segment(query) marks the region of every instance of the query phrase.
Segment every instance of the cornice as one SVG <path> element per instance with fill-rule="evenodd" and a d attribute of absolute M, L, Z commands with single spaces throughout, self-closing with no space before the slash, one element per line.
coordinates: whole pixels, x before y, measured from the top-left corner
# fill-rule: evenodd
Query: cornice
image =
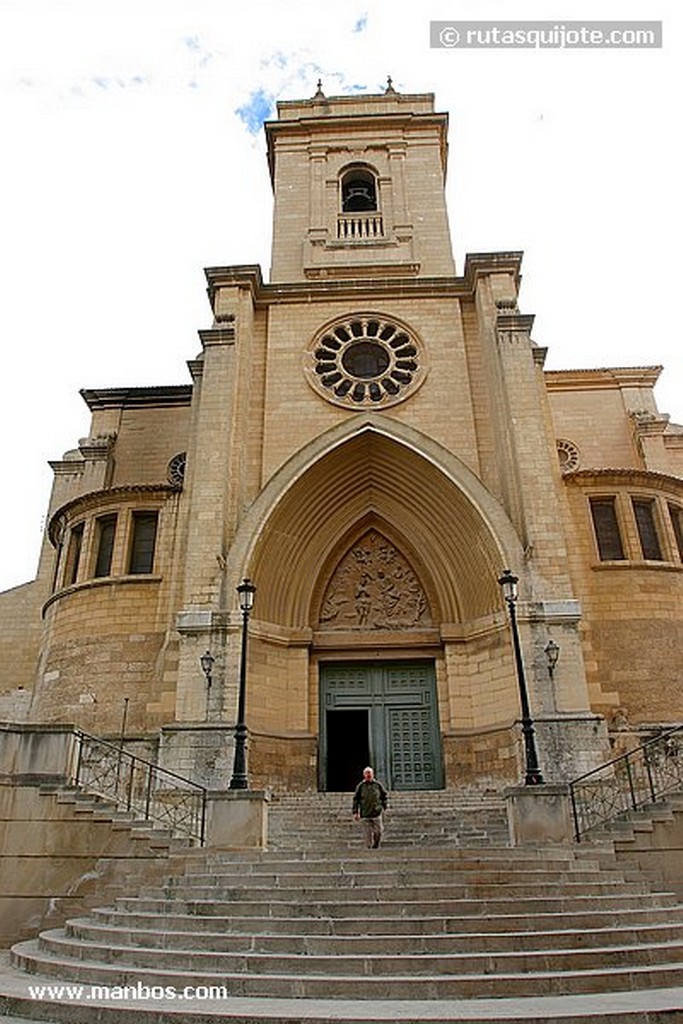
<path fill-rule="evenodd" d="M 218 327 L 200 330 L 198 333 L 203 348 L 235 344 L 235 329 L 233 325 L 229 327 Z"/>
<path fill-rule="evenodd" d="M 162 407 L 191 405 L 192 395 L 192 385 L 169 385 L 167 386 L 133 387 L 124 387 L 104 389 L 81 389 L 79 393 L 88 406 L 92 411 L 110 408 Z"/>
<path fill-rule="evenodd" d="M 388 98 L 386 94 L 362 96 L 322 98 L 318 101 L 292 101 L 278 104 L 278 112 L 301 110 L 299 116 L 279 118 L 264 123 L 269 171 L 274 186 L 275 152 L 275 137 L 299 138 L 302 142 L 311 142 L 314 135 L 320 136 L 330 132 L 338 142 L 341 133 L 351 130 L 357 133 L 366 133 L 376 140 L 380 133 L 386 133 L 392 130 L 402 132 L 424 126 L 435 127 L 438 132 L 444 178 L 447 170 L 447 141 L 449 117 L 447 113 L 433 111 L 433 94 L 393 94 Z M 349 106 L 355 105 L 376 106 L 383 104 L 391 108 L 383 112 L 377 109 L 353 112 L 339 111 L 347 102 Z M 432 109 L 427 110 L 411 109 L 409 104 L 430 98 Z M 396 140 L 382 139 L 388 145 Z"/>
<path fill-rule="evenodd" d="M 634 367 L 610 367 L 544 371 L 546 385 L 549 391 L 576 390 L 590 390 L 611 389 L 627 387 L 654 387 L 663 369 L 661 365 Z"/>
<path fill-rule="evenodd" d="M 563 475 L 563 481 L 569 484 L 583 485 L 590 484 L 594 482 L 603 486 L 607 483 L 620 487 L 625 484 L 658 490 L 671 490 L 683 495 L 683 478 L 672 475 L 640 468 L 623 468 L 588 468 L 569 472 Z"/>
<path fill-rule="evenodd" d="M 495 253 L 467 254 L 464 275 L 436 277 L 395 276 L 379 277 L 371 276 L 348 278 L 305 280 L 293 282 L 265 283 L 259 265 L 238 265 L 206 268 L 207 292 L 213 310 L 215 306 L 215 296 L 219 288 L 235 287 L 248 289 L 256 306 L 266 307 L 272 304 L 295 303 L 346 298 L 358 299 L 360 295 L 383 298 L 400 297 L 473 297 L 480 279 L 493 274 L 510 274 L 519 285 L 523 253 L 518 251 Z M 358 268 L 358 273 L 362 275 L 362 268 Z"/>

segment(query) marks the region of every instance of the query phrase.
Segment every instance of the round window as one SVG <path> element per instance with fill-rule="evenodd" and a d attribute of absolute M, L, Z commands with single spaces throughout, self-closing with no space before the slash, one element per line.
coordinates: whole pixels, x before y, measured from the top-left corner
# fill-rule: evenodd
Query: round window
<path fill-rule="evenodd" d="M 560 464 L 562 474 L 565 475 L 578 469 L 580 462 L 580 453 L 578 448 L 572 441 L 565 439 L 558 439 L 556 442 L 558 457 Z"/>
<path fill-rule="evenodd" d="M 334 323 L 318 334 L 309 347 L 306 366 L 307 378 L 314 389 L 336 404 L 352 407 L 365 406 L 386 406 L 403 400 L 418 387 L 425 375 L 422 346 L 413 333 L 406 327 L 393 320 L 371 314 L 360 315 Z"/>

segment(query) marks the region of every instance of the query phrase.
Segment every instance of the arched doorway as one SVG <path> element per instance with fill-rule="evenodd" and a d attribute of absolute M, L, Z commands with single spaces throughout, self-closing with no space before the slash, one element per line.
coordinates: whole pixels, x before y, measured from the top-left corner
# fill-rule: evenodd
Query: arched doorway
<path fill-rule="evenodd" d="M 455 777 L 465 738 L 515 716 L 516 697 L 497 577 L 517 539 L 499 505 L 461 462 L 408 428 L 378 417 L 351 436 L 317 439 L 308 460 L 298 456 L 280 472 L 288 486 L 268 486 L 252 510 L 252 532 L 237 573 L 248 575 L 259 584 L 250 649 L 250 727 L 259 784 L 278 788 L 345 788 L 369 760 L 395 788 L 437 788 Z M 352 746 L 353 754 L 347 766 L 341 753 Z M 413 441 L 388 434 L 399 430 Z M 486 700 L 476 703 L 487 687 Z"/>
<path fill-rule="evenodd" d="M 348 790 L 360 780 L 364 766 L 370 764 L 391 789 L 434 789 L 443 785 L 442 760 L 434 658 L 396 658 L 396 652 L 410 644 L 418 655 L 425 646 L 440 648 L 428 594 L 409 556 L 402 550 L 395 535 L 391 540 L 377 522 L 368 528 L 353 531 L 348 548 L 336 564 L 324 588 L 317 617 L 317 645 L 324 649 L 337 648 L 348 660 L 336 661 L 323 653 L 319 662 L 319 785 L 322 790 Z M 369 648 L 372 661 L 358 653 Z"/>
<path fill-rule="evenodd" d="M 320 667 L 320 788 L 329 791 L 349 791 L 361 780 L 363 768 L 370 763 L 378 776 L 391 790 L 418 790 L 443 788 L 443 768 L 434 665 L 433 661 L 412 660 L 408 661 L 378 660 L 373 662 L 321 662 Z"/>

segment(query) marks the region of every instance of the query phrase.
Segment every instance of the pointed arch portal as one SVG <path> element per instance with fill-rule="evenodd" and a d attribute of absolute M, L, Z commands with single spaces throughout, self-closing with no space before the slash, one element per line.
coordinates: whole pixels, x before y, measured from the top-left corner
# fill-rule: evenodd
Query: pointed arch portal
<path fill-rule="evenodd" d="M 509 556 L 519 554 L 516 535 L 500 506 L 465 464 L 409 427 L 375 417 L 371 424 L 347 423 L 312 443 L 310 450 L 300 452 L 274 475 L 245 518 L 233 548 L 234 572 L 251 576 L 258 584 L 259 642 L 270 646 L 260 663 L 277 667 L 263 673 L 261 699 L 255 696 L 252 706 L 261 706 L 261 728 L 287 732 L 284 719 L 316 739 L 318 785 L 324 789 L 345 789 L 370 760 L 391 787 L 402 789 L 438 788 L 444 784 L 443 737 L 453 721 L 449 707 L 453 682 L 461 671 L 474 686 L 478 668 L 468 669 L 463 660 L 469 633 L 492 630 L 497 645 L 503 616 L 497 579 Z M 273 674 L 289 681 L 273 705 Z"/>
<path fill-rule="evenodd" d="M 343 543 L 360 525 L 372 522 L 407 554 L 429 598 L 435 622 L 462 623 L 486 617 L 501 607 L 497 579 L 505 558 L 503 541 L 496 537 L 483 511 L 463 488 L 436 463 L 400 441 L 375 430 L 365 430 L 329 450 L 298 475 L 266 517 L 249 559 L 248 571 L 259 583 L 259 618 L 289 628 L 315 627 L 325 586 L 344 553 Z M 491 505 L 491 496 L 478 484 Z"/>

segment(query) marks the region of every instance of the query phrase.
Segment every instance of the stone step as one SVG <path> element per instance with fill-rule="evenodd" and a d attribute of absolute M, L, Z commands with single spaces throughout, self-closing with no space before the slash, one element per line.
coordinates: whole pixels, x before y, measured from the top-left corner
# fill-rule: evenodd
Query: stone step
<path fill-rule="evenodd" d="M 382 999 L 440 999 L 529 996 L 556 993 L 559 985 L 564 994 L 628 990 L 644 987 L 670 987 L 683 985 L 683 960 L 643 965 L 612 965 L 606 968 L 597 965 L 584 969 L 573 968 L 562 972 L 560 983 L 556 970 L 508 971 L 501 973 L 430 974 L 408 975 L 398 972 L 392 975 L 352 974 L 287 975 L 275 973 L 252 974 L 226 971 L 163 969 L 158 964 L 147 969 L 126 963 L 124 978 L 127 984 L 174 987 L 223 985 L 231 996 L 267 996 L 271 998 Z M 121 986 L 122 980 L 120 965 L 69 958 L 40 949 L 36 940 L 15 945 L 12 951 L 12 963 L 27 971 L 67 981 L 95 985 Z"/>
<path fill-rule="evenodd" d="M 401 804 L 410 807 L 428 805 L 432 803 L 440 807 L 449 804 L 475 808 L 486 807 L 500 808 L 504 803 L 498 790 L 479 791 L 475 790 L 469 792 L 452 788 L 450 789 L 416 790 L 388 790 L 388 798 L 392 803 Z M 351 803 L 353 795 L 352 790 L 318 791 L 292 792 L 274 791 L 270 794 L 273 805 L 291 806 L 296 805 L 310 806 L 312 799 L 321 805 L 346 805 Z"/>
<path fill-rule="evenodd" d="M 339 976 L 363 977 L 426 976 L 458 976 L 476 974 L 489 974 L 581 971 L 594 968 L 599 955 L 600 970 L 657 964 L 683 964 L 683 941 L 671 941 L 644 946 L 637 944 L 606 945 L 580 950 L 572 948 L 552 949 L 461 951 L 446 953 L 410 953 L 396 954 L 374 951 L 369 954 L 360 954 L 352 951 L 334 954 L 199 950 L 190 946 L 180 949 L 83 942 L 61 929 L 42 933 L 38 944 L 41 956 L 47 954 L 75 959 L 98 970 L 103 964 L 161 971 L 191 970 L 199 975 L 221 972 L 300 977 L 318 975 L 335 979 Z"/>
<path fill-rule="evenodd" d="M 491 845 L 505 847 L 506 837 L 496 837 L 486 833 L 476 834 L 453 830 L 440 832 L 404 834 L 398 833 L 389 826 L 385 830 L 382 842 L 383 848 L 402 849 L 409 847 L 437 846 L 451 848 L 460 846 L 484 848 Z M 352 850 L 365 841 L 365 836 L 360 825 L 353 823 L 346 831 L 335 833 L 330 830 L 297 835 L 269 835 L 269 849 L 276 850 L 316 849 L 332 854 L 341 849 Z"/>
<path fill-rule="evenodd" d="M 432 850 L 428 847 L 422 849 L 394 850 L 379 853 L 367 851 L 360 843 L 356 843 L 348 855 L 332 857 L 328 854 L 320 854 L 307 850 L 280 851 L 276 850 L 235 850 L 223 851 L 201 850 L 188 855 L 188 863 L 212 865 L 222 863 L 243 864 L 247 863 L 270 864 L 301 862 L 349 863 L 353 861 L 367 863 L 375 862 L 400 864 L 400 863 L 441 861 L 451 859 L 454 863 L 463 861 L 496 862 L 514 866 L 519 862 L 539 863 L 555 865 L 559 863 L 576 863 L 579 857 L 572 847 L 560 846 L 533 848 L 509 848 L 490 846 L 483 849 L 471 849 L 466 847 Z M 596 863 L 603 859 L 596 853 L 588 853 L 588 848 L 582 848 L 581 853 Z"/>
<path fill-rule="evenodd" d="M 485 846 L 493 843 L 504 847 L 509 844 L 507 816 L 501 800 L 489 797 L 485 803 L 474 797 L 466 801 L 451 791 L 433 791 L 422 793 L 396 793 L 390 795 L 390 809 L 386 816 L 386 828 L 383 846 L 387 849 L 428 844 L 439 846 Z M 351 794 L 306 794 L 293 797 L 274 798 L 269 811 L 269 848 L 277 850 L 312 848 L 331 853 L 348 848 L 361 839 L 359 827 L 351 817 Z"/>
<path fill-rule="evenodd" d="M 76 1024 L 161 1024 L 283 1024 L 395 1024 L 402 1021 L 406 1024 L 483 1024 L 519 1024 L 527 1021 L 536 1024 L 665 1024 L 682 1024 L 681 989 L 667 988 L 585 994 L 445 1000 L 357 1000 L 250 998 L 234 996 L 218 989 L 200 1000 L 180 992 L 166 993 L 118 985 L 119 999 L 97 998 L 89 988 L 70 987 L 40 975 L 28 976 L 8 965 L 7 954 L 0 953 L 0 1024 Z"/>
<path fill-rule="evenodd" d="M 397 847 L 438 845 L 459 846 L 509 846 L 507 834 L 496 834 L 486 831 L 467 830 L 455 827 L 420 831 L 400 831 L 390 822 L 384 826 L 383 846 Z M 352 848 L 366 838 L 360 823 L 352 822 L 342 828 L 335 829 L 322 825 L 316 830 L 302 830 L 295 834 L 270 830 L 268 847 L 275 850 L 305 848 L 316 848 L 332 853 L 340 847 Z"/>
<path fill-rule="evenodd" d="M 442 904 L 465 899 L 518 901 L 538 898 L 541 889 L 536 882 L 499 881 L 492 883 L 474 880 L 468 883 L 446 882 L 421 885 L 409 884 L 397 884 L 395 880 L 389 879 L 376 885 L 358 880 L 346 885 L 331 881 L 326 885 L 306 881 L 302 884 L 283 882 L 276 886 L 247 884 L 231 885 L 218 881 L 213 885 L 203 885 L 178 883 L 161 887 L 147 886 L 142 889 L 138 898 L 144 900 L 167 900 L 196 903 L 211 900 L 222 903 L 244 902 L 247 897 L 253 903 L 266 902 L 271 898 L 279 903 L 308 901 L 317 904 L 326 902 L 374 904 L 380 902 L 409 904 L 427 902 Z M 646 895 L 650 888 L 643 882 L 616 882 L 609 880 L 587 882 L 578 880 L 574 882 L 567 881 L 553 886 L 553 898 L 569 900 L 579 897 L 609 898 Z"/>
<path fill-rule="evenodd" d="M 381 938 L 394 935 L 412 935 L 469 934 L 479 932 L 484 928 L 489 932 L 538 931 L 576 929 L 591 931 L 601 929 L 632 928 L 671 923 L 672 911 L 670 903 L 661 906 L 617 907 L 593 907 L 583 911 L 543 912 L 527 913 L 523 917 L 507 912 L 483 914 L 477 907 L 470 914 L 412 917 L 385 917 L 381 911 L 370 916 L 366 913 L 356 918 L 349 916 L 332 918 L 306 916 L 303 912 L 293 918 L 274 914 L 241 916 L 233 913 L 187 914 L 169 908 L 162 911 L 139 913 L 134 910 L 107 907 L 94 909 L 90 914 L 94 921 L 122 929 L 133 928 L 154 928 L 162 932 L 191 930 L 209 932 L 220 929 L 223 933 L 328 936 L 371 936 Z"/>
<path fill-rule="evenodd" d="M 478 879 L 490 882 L 508 880 L 512 872 L 496 861 L 480 863 L 464 861 L 459 863 L 450 859 L 423 861 L 423 866 L 406 860 L 391 863 L 374 855 L 364 860 L 356 861 L 349 859 L 334 864 L 318 860 L 287 861 L 264 863 L 245 862 L 231 866 L 219 861 L 208 872 L 205 865 L 191 864 L 183 875 L 169 875 L 169 880 L 201 885 L 224 881 L 251 884 L 266 882 L 277 884 L 280 879 L 330 880 L 340 884 L 353 884 L 356 879 L 373 880 L 392 879 L 398 882 L 420 880 L 437 882 L 449 878 L 459 881 Z M 563 862 L 554 867 L 537 862 L 521 863 L 515 866 L 514 877 L 523 882 L 551 883 L 575 880 L 593 881 L 599 879 L 621 881 L 626 880 L 627 873 L 614 868 L 606 869 L 586 861 L 577 865 Z"/>
<path fill-rule="evenodd" d="M 146 927 L 134 927 L 128 921 L 125 928 L 101 923 L 92 917 L 68 921 L 65 930 L 66 935 L 89 944 L 125 945 L 164 949 L 187 949 L 250 953 L 284 953 L 302 955 L 345 955 L 351 953 L 368 957 L 380 950 L 384 954 L 431 954 L 446 955 L 471 952 L 497 952 L 545 949 L 592 949 L 614 945 L 638 945 L 683 942 L 683 920 L 650 924 L 602 926 L 587 928 L 515 931 L 508 928 L 495 931 L 489 929 L 489 921 L 478 922 L 483 930 L 471 932 L 383 934 L 379 943 L 377 935 L 309 935 L 290 931 L 283 933 L 221 930 L 215 931 L 160 929 L 148 922 Z"/>
<path fill-rule="evenodd" d="M 573 910 L 632 909 L 643 907 L 676 906 L 675 894 L 642 894 L 624 895 L 608 893 L 603 895 L 546 896 L 542 895 L 513 899 L 490 897 L 480 899 L 464 897 L 451 899 L 389 900 L 376 897 L 384 917 L 442 917 L 477 913 L 481 915 L 493 914 L 560 913 Z M 341 901 L 334 899 L 308 900 L 268 898 L 259 901 L 242 899 L 224 900 L 210 898 L 206 900 L 177 900 L 126 897 L 118 899 L 117 904 L 121 909 L 147 913 L 181 912 L 193 915 L 239 916 L 318 917 L 338 918 L 343 917 L 361 918 L 368 913 L 368 899 L 352 899 Z"/>
<path fill-rule="evenodd" d="M 344 888 L 360 885 L 440 885 L 450 878 L 452 884 L 478 885 L 487 884 L 510 884 L 511 873 L 501 868 L 480 867 L 468 865 L 454 868 L 445 863 L 422 871 L 417 867 L 360 867 L 354 871 L 343 864 L 341 869 L 321 871 L 318 865 L 309 870 L 293 869 L 247 871 L 237 868 L 230 870 L 223 866 L 212 872 L 193 872 L 180 877 L 169 877 L 166 886 L 176 891 L 191 886 L 203 887 L 210 886 L 254 886 L 283 887 L 305 884 L 307 888 L 329 885 Z M 607 883 L 619 884 L 625 881 L 623 875 L 608 876 L 598 869 L 580 868 L 554 871 L 540 867 L 519 869 L 514 872 L 514 885 L 549 885 Z"/>

